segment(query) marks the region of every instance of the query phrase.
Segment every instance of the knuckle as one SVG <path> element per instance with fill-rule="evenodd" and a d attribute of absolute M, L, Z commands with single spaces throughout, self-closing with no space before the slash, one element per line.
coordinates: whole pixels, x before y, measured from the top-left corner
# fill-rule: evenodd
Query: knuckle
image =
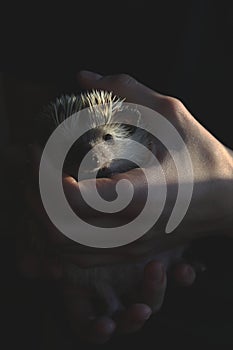
<path fill-rule="evenodd" d="M 188 126 L 189 125 L 189 121 L 188 112 L 183 103 L 178 99 L 173 97 L 167 96 L 163 96 L 160 101 L 160 108 L 163 115 L 178 128 L 183 137 L 185 137 L 185 133 L 184 132 Z"/>
<path fill-rule="evenodd" d="M 174 116 L 180 113 L 184 108 L 184 106 L 182 102 L 178 99 L 174 97 L 168 96 L 164 96 L 161 101 L 163 105 L 165 111 L 170 115 L 174 115 Z"/>
<path fill-rule="evenodd" d="M 123 73 L 121 74 L 119 74 L 112 77 L 112 82 L 117 84 L 118 85 L 125 85 L 130 86 L 136 83 L 136 80 L 131 76 L 127 74 Z"/>

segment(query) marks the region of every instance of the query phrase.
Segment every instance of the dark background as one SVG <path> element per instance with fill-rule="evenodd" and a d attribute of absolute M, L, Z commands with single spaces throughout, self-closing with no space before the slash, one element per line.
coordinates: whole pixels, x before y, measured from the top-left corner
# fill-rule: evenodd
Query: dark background
<path fill-rule="evenodd" d="M 77 3 L 75 8 L 64 9 L 57 4 L 56 9 L 43 11 L 35 6 L 34 13 L 27 16 L 24 24 L 16 9 L 11 15 L 11 23 L 15 22 L 14 31 L 8 23 L 8 47 L 2 53 L 2 60 L 15 81 L 11 81 L 11 89 L 16 88 L 15 95 L 11 95 L 11 100 L 22 92 L 17 84 L 27 81 L 43 85 L 55 85 L 56 94 L 72 91 L 78 87 L 74 77 L 80 69 L 88 69 L 104 74 L 127 73 L 161 93 L 172 95 L 182 100 L 189 110 L 220 140 L 230 147 L 233 145 L 230 121 L 231 117 L 233 67 L 233 1 L 169 1 L 145 1 L 140 3 L 131 1 L 117 2 L 95 2 Z M 25 96 L 20 97 L 29 99 L 30 95 L 24 91 Z"/>
<path fill-rule="evenodd" d="M 76 3 L 76 7 L 68 7 L 68 4 L 57 5 L 53 10 L 37 8 L 33 4 L 32 13 L 23 21 L 15 7 L 8 22 L 6 43 L 7 49 L 2 51 L 3 71 L 2 89 L 5 103 L 6 120 L 2 121 L 5 130 L 1 138 L 6 144 L 14 142 L 27 143 L 30 136 L 28 125 L 33 115 L 40 109 L 42 104 L 63 93 L 77 91 L 76 73 L 81 69 L 92 70 L 102 74 L 127 73 L 159 92 L 179 98 L 199 121 L 222 142 L 233 149 L 232 125 L 233 37 L 233 1 L 196 1 L 156 1 L 136 3 L 132 1 L 114 2 Z M 150 321 L 147 327 L 139 334 L 116 341 L 116 346 L 149 346 L 149 340 L 153 346 L 180 345 L 233 344 L 233 315 L 232 242 L 209 239 L 201 242 L 195 249 L 196 255 L 206 262 L 208 267 L 207 272 L 198 276 L 195 286 L 188 290 L 175 289 L 168 292 L 166 301 L 160 314 Z M 10 268 L 4 272 L 4 296 L 5 312 L 3 318 L 6 325 L 9 349 L 14 348 L 15 341 L 23 344 L 24 348 L 40 348 L 43 316 L 42 310 L 46 310 L 49 290 L 52 295 L 52 289 L 24 281 L 18 276 L 14 269 L 14 259 L 9 259 L 9 249 L 13 249 L 11 242 L 7 241 L 2 247 L 2 255 Z M 59 320 L 59 326 L 63 331 L 67 327 Z M 11 337 L 12 331 L 15 337 Z"/>

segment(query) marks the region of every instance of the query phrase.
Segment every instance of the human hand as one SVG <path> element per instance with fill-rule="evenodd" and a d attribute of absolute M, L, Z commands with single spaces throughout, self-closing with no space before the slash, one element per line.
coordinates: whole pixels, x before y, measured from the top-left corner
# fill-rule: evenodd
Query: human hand
<path fill-rule="evenodd" d="M 150 232 L 131 244 L 111 249 L 111 255 L 108 249 L 98 249 L 82 246 L 77 243 L 63 252 L 73 259 L 75 254 L 75 260 L 79 265 L 84 266 L 113 263 L 129 259 L 136 259 L 149 254 L 157 253 L 206 235 L 219 234 L 225 234 L 232 235 L 232 209 L 233 201 L 232 178 L 233 168 L 232 153 L 225 147 L 195 120 L 181 102 L 171 97 L 162 95 L 148 88 L 126 75 L 102 77 L 93 73 L 79 74 L 80 85 L 85 89 L 102 89 L 111 90 L 120 96 L 125 97 L 127 101 L 145 105 L 159 112 L 173 124 L 184 140 L 192 160 L 194 173 L 194 188 L 191 202 L 184 218 L 175 231 L 168 235 L 164 235 L 164 229 L 175 203 L 177 192 L 177 174 L 168 152 L 162 149 L 162 156 L 160 160 L 166 178 L 167 194 L 166 204 L 160 219 Z M 134 186 L 134 202 L 118 215 L 113 216 L 120 222 L 133 217 L 138 210 L 138 205 L 145 194 L 145 188 L 142 184 L 142 171 L 138 168 L 123 174 L 118 174 L 109 179 L 97 179 L 96 184 L 104 198 L 111 198 L 111 194 L 115 194 L 115 188 L 118 181 L 122 179 L 128 179 Z M 93 216 L 93 212 L 83 201 L 81 191 L 88 193 L 91 180 L 78 183 L 69 176 L 64 176 L 63 185 L 68 200 L 72 208 L 80 212 L 90 221 L 98 224 L 98 220 L 102 218 L 102 214 Z M 41 219 L 49 229 L 49 236 L 63 246 L 67 243 L 66 248 L 71 242 L 53 226 L 45 213 Z M 154 169 L 149 169 L 152 186 L 160 186 L 160 178 L 155 174 Z M 45 209 L 39 205 L 40 199 L 38 196 L 36 205 L 39 216 Z M 37 172 L 41 154 L 35 150 L 37 161 L 36 167 Z M 155 205 L 161 206 L 159 195 L 155 200 Z"/>
<path fill-rule="evenodd" d="M 21 270 L 26 276 L 31 278 L 50 279 L 58 281 L 64 302 L 68 320 L 74 334 L 84 341 L 95 343 L 102 343 L 107 341 L 116 335 L 135 332 L 141 329 L 150 315 L 159 311 L 163 303 L 166 290 L 167 278 L 167 274 L 172 266 L 171 277 L 178 284 L 184 286 L 188 286 L 192 285 L 195 279 L 195 271 L 193 267 L 181 259 L 184 248 L 182 247 L 150 258 L 148 263 L 145 266 L 143 279 L 138 289 L 137 295 L 129 293 L 123 297 L 110 287 L 105 297 L 104 303 L 111 303 L 110 308 L 113 313 L 106 312 L 99 313 L 98 301 L 96 299 L 95 291 L 68 284 L 62 279 L 64 274 L 62 261 L 65 262 L 69 260 L 86 268 L 94 265 L 92 264 L 101 265 L 101 254 L 98 255 L 98 261 L 92 260 L 91 253 L 89 256 L 89 262 L 82 262 L 84 255 L 77 252 L 73 254 L 64 254 L 68 241 L 66 238 L 60 238 L 56 231 L 49 230 L 48 235 L 44 232 L 42 233 L 35 223 L 30 222 L 29 229 L 29 237 L 34 239 L 35 243 L 40 245 L 41 238 L 45 239 L 46 250 L 52 253 L 47 258 L 44 251 L 38 255 L 30 251 L 26 254 L 23 254 L 20 266 Z M 46 223 L 44 230 L 49 228 L 40 205 L 39 199 L 27 189 L 27 202 L 39 221 Z M 126 256 L 121 260 L 131 262 L 133 260 Z M 59 258 L 55 253 L 58 251 L 64 251 Z M 72 243 L 74 249 L 81 248 Z M 64 250 L 60 249 L 64 244 Z M 92 258 L 96 259 L 97 255 Z"/>
<path fill-rule="evenodd" d="M 68 315 L 73 332 L 85 341 L 97 343 L 102 343 L 107 341 L 113 337 L 128 333 L 132 333 L 140 330 L 145 324 L 151 315 L 159 311 L 162 306 L 166 290 L 166 283 L 167 279 L 165 269 L 163 265 L 160 261 L 152 261 L 145 266 L 144 276 L 140 292 L 137 299 L 134 298 L 131 303 L 129 298 L 126 304 L 112 289 L 108 297 L 114 305 L 116 312 L 112 315 L 107 314 L 105 315 L 97 316 L 94 304 L 90 294 L 85 290 L 75 289 L 69 289 L 64 293 Z M 176 266 L 174 276 L 177 276 L 176 281 L 180 284 L 187 286 L 194 283 L 195 273 L 191 266 L 185 263 Z"/>
<path fill-rule="evenodd" d="M 129 76 L 125 75 L 102 77 L 91 72 L 79 75 L 79 81 L 84 89 L 101 89 L 110 90 L 122 97 L 126 97 L 126 101 L 145 105 L 159 112 L 173 124 L 183 139 L 189 152 L 192 162 L 194 174 L 194 187 L 191 202 L 185 216 L 175 231 L 168 235 L 164 235 L 164 229 L 176 200 L 178 179 L 176 170 L 168 152 L 161 147 L 158 157 L 166 177 L 167 193 L 166 204 L 160 219 L 152 229 L 139 239 L 127 245 L 118 247 L 110 250 L 83 246 L 77 243 L 73 244 L 52 225 L 42 207 L 38 197 L 34 206 L 48 230 L 51 240 L 59 241 L 62 248 L 62 254 L 83 267 L 94 266 L 119 262 L 136 260 L 183 244 L 206 235 L 221 234 L 232 235 L 233 177 L 233 160 L 231 152 L 197 122 L 180 101 L 171 97 L 162 95 L 144 86 Z M 122 179 L 128 179 L 134 186 L 134 199 L 131 204 L 118 214 L 114 214 L 117 223 L 124 223 L 125 219 L 133 218 L 138 211 L 138 207 L 144 197 L 145 187 L 142 178 L 142 169 L 135 169 L 123 174 L 117 174 L 110 178 L 97 179 L 78 182 L 68 175 L 64 175 L 63 186 L 67 198 L 73 210 L 78 212 L 91 223 L 98 225 L 98 220 L 102 221 L 103 213 L 96 213 L 84 202 L 81 191 L 88 194 L 90 183 L 94 181 L 102 196 L 107 199 L 111 199 L 114 195 L 117 182 Z M 156 173 L 154 168 L 147 169 L 153 187 L 159 188 L 161 182 L 159 177 Z M 38 169 L 41 153 L 35 146 L 34 151 Z M 156 196 L 154 206 L 160 206 L 160 197 Z M 177 155 L 182 157 L 182 148 Z"/>
<path fill-rule="evenodd" d="M 182 286 L 188 286 L 192 285 L 195 279 L 195 271 L 192 266 L 179 259 L 183 249 L 179 249 L 156 257 L 156 260 L 151 260 L 145 265 L 143 278 L 141 284 L 137 289 L 137 294 L 132 295 L 128 294 L 123 298 L 116 293 L 110 286 L 106 293 L 104 302 L 111 304 L 112 313 L 100 312 L 97 304 L 95 292 L 89 289 L 68 284 L 62 279 L 63 271 L 61 261 L 51 257 L 41 259 L 34 254 L 28 254 L 24 256 L 20 263 L 20 270 L 26 277 L 35 278 L 56 280 L 59 287 L 65 307 L 66 317 L 71 327 L 73 334 L 84 342 L 99 343 L 105 343 L 114 336 L 139 331 L 144 325 L 150 316 L 160 310 L 166 291 L 166 287 L 168 266 L 172 265 L 172 277 L 174 282 Z"/>
<path fill-rule="evenodd" d="M 120 247 L 110 252 L 120 254 L 129 253 L 133 255 L 148 253 L 149 246 L 157 252 L 175 245 L 208 235 L 223 234 L 232 235 L 233 177 L 233 161 L 232 152 L 223 145 L 201 125 L 195 119 L 180 101 L 172 97 L 162 95 L 144 86 L 131 77 L 126 75 L 107 76 L 103 77 L 97 74 L 89 72 L 81 72 L 78 77 L 81 87 L 85 89 L 101 89 L 111 91 L 118 96 L 125 97 L 127 102 L 131 102 L 150 107 L 160 113 L 173 124 L 184 141 L 191 157 L 194 174 L 194 187 L 191 202 L 185 217 L 174 232 L 170 235 L 164 235 L 164 228 L 170 215 L 176 199 L 177 174 L 168 152 L 163 149 L 158 156 L 166 177 L 166 182 L 168 191 L 166 205 L 161 219 L 152 230 L 140 239 L 125 247 Z M 118 174 L 109 179 L 97 179 L 97 186 L 104 198 L 110 198 L 110 194 L 113 193 L 117 182 L 122 179 L 128 179 L 134 186 L 135 204 L 126 208 L 118 219 L 124 221 L 124 217 L 129 218 L 138 210 L 138 204 L 145 193 L 145 188 L 142 184 L 142 173 L 140 169 L 135 169 L 125 174 Z M 85 207 L 86 216 L 90 218 L 92 214 L 85 205 L 79 195 L 81 190 L 88 193 L 88 182 L 78 184 L 75 191 L 70 192 L 75 184 L 66 177 L 65 186 L 73 208 L 76 207 L 74 196 L 77 201 L 77 208 Z M 151 168 L 151 183 L 155 186 L 159 186 L 160 178 L 155 176 L 155 171 Z M 156 198 L 155 205 L 160 203 L 160 198 Z M 178 151 L 182 157 L 182 149 Z M 98 218 L 94 219 L 98 222 Z"/>
<path fill-rule="evenodd" d="M 95 292 L 81 287 L 70 285 L 63 278 L 63 258 L 55 254 L 59 238 L 53 237 L 53 246 L 48 240 L 49 236 L 42 230 L 40 221 L 42 208 L 38 207 L 39 203 L 28 189 L 30 182 L 28 178 L 29 169 L 27 168 L 28 156 L 17 148 L 13 147 L 6 155 L 8 163 L 7 178 L 12 191 L 19 190 L 18 196 L 21 200 L 21 208 L 25 185 L 27 189 L 26 204 L 31 210 L 28 215 L 29 221 L 23 221 L 23 227 L 19 228 L 19 235 L 16 231 L 16 240 L 20 235 L 18 250 L 18 266 L 21 272 L 26 278 L 39 279 L 42 283 L 46 280 L 55 281 L 65 305 L 66 315 L 74 334 L 85 342 L 104 343 L 114 336 L 139 331 L 144 325 L 150 316 L 160 310 L 165 296 L 167 280 L 167 274 L 170 270 L 170 277 L 178 284 L 184 286 L 191 286 L 195 279 L 195 270 L 191 265 L 181 259 L 184 247 L 165 253 L 149 259 L 144 268 L 144 272 L 141 284 L 137 288 L 138 293 L 129 293 L 123 297 L 110 287 L 103 301 L 110 304 L 111 313 L 99 312 Z M 20 177 L 15 178 L 16 173 L 20 174 Z M 27 212 L 26 205 L 22 209 Z M 35 214 L 36 222 L 32 221 Z"/>

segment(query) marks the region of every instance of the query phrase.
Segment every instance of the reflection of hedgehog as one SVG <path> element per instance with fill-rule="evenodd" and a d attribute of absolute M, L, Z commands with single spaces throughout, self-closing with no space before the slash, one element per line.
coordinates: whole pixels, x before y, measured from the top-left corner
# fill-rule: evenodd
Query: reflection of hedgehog
<path fill-rule="evenodd" d="M 58 125 L 64 122 L 63 134 L 64 138 L 68 138 L 73 128 L 77 127 L 80 122 L 78 114 L 76 120 L 71 122 L 67 118 L 83 109 L 89 106 L 88 113 L 84 116 L 89 130 L 74 143 L 69 152 L 64 163 L 64 172 L 76 178 L 78 167 L 86 153 L 93 149 L 91 159 L 83 177 L 88 178 L 93 177 L 93 174 L 97 174 L 97 177 L 110 177 L 116 173 L 125 172 L 131 169 L 143 165 L 149 159 L 145 158 L 145 152 L 138 152 L 135 154 L 132 140 L 136 141 L 150 149 L 152 144 L 151 136 L 142 128 L 141 116 L 137 107 L 133 105 L 124 104 L 122 100 L 108 92 L 100 91 L 92 91 L 92 92 L 79 95 L 63 96 L 47 106 L 37 120 L 36 125 L 36 139 L 40 146 L 43 147 L 50 135 Z M 142 276 L 143 266 L 139 264 L 113 266 L 82 269 L 71 263 L 64 263 L 64 267 L 67 279 L 76 284 L 89 287 L 94 287 L 97 292 L 102 299 L 106 299 L 106 292 L 113 287 L 118 293 L 122 294 L 131 288 L 135 288 Z M 125 123 L 132 121 L 136 126 Z M 108 305 L 111 310 L 115 306 Z"/>
<path fill-rule="evenodd" d="M 142 122 L 140 113 L 137 107 L 133 105 L 123 103 L 123 100 L 114 95 L 110 92 L 100 91 L 94 91 L 80 95 L 62 96 L 45 108 L 43 112 L 37 120 L 36 127 L 37 140 L 42 147 L 45 144 L 50 135 L 58 125 L 64 121 L 64 137 L 69 139 L 69 134 L 82 123 L 85 122 L 89 131 L 84 134 L 74 143 L 69 152 L 64 163 L 64 171 L 76 178 L 78 168 L 84 156 L 91 150 L 90 160 L 84 175 L 85 178 L 92 177 L 97 173 L 97 177 L 109 177 L 115 173 L 124 172 L 136 167 L 144 165 L 147 158 L 144 151 L 135 153 L 132 140 L 134 140 L 150 149 L 152 144 L 151 137 L 146 131 L 142 129 Z M 71 122 L 68 118 L 81 110 L 88 107 L 87 113 L 79 115 Z M 134 125 L 130 125 L 131 121 Z"/>

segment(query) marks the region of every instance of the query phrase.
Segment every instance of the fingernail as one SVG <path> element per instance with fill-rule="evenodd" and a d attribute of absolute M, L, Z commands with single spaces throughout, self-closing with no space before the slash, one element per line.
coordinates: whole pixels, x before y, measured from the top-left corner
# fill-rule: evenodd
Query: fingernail
<path fill-rule="evenodd" d="M 147 311 L 149 312 L 145 314 L 144 319 L 144 320 L 148 320 L 150 317 L 152 313 L 152 311 Z"/>
<path fill-rule="evenodd" d="M 185 279 L 189 282 L 189 281 L 193 281 L 193 280 L 195 276 L 193 268 L 190 266 L 186 266 L 184 270 L 184 275 Z"/>
<path fill-rule="evenodd" d="M 103 316 L 102 318 L 98 320 L 94 328 L 97 335 L 102 336 L 106 336 L 114 332 L 115 328 L 115 323 L 111 320 L 106 317 Z"/>
<path fill-rule="evenodd" d="M 85 70 L 83 70 L 79 72 L 79 74 L 82 78 L 92 80 L 98 80 L 102 78 L 102 75 L 101 75 L 97 73 Z"/>

